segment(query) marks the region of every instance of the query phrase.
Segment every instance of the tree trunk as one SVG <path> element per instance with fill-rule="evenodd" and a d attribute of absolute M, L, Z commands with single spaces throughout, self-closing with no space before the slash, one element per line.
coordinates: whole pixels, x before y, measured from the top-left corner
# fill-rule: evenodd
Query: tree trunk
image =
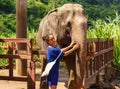
<path fill-rule="evenodd" d="M 26 38 L 27 36 L 27 0 L 16 0 L 16 38 Z M 27 75 L 27 60 L 22 60 L 18 59 L 17 61 L 16 59 L 16 68 L 18 75 Z M 18 50 L 22 50 L 21 49 L 23 50 L 27 48 L 26 45 L 27 44 L 17 44 L 18 46 Z"/>

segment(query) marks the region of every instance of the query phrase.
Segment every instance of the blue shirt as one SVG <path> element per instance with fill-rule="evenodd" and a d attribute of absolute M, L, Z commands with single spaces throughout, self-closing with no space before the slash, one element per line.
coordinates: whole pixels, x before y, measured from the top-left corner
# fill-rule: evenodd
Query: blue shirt
<path fill-rule="evenodd" d="M 55 64 L 50 71 L 50 72 L 46 79 L 47 83 L 49 86 L 53 85 L 57 85 L 58 79 L 58 77 L 59 73 L 58 75 L 59 71 L 59 63 L 60 59 L 64 56 L 64 52 L 62 52 L 60 56 L 57 60 Z M 60 48 L 59 48 L 56 46 L 48 46 L 47 49 L 47 61 L 50 62 L 54 61 L 60 53 L 61 52 Z"/>

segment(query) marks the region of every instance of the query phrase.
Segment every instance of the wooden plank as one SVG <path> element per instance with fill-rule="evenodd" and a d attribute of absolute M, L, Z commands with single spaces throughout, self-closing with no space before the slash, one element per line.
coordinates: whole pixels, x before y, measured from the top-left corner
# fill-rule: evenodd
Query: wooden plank
<path fill-rule="evenodd" d="M 27 87 L 30 89 L 35 89 L 35 63 L 33 61 L 29 60 L 28 62 L 27 60 L 27 70 L 28 76 L 27 83 Z"/>
<path fill-rule="evenodd" d="M 113 47 L 110 48 L 101 50 L 101 51 L 96 52 L 89 54 L 91 53 L 88 54 L 87 59 L 88 60 L 92 58 L 100 55 L 108 52 L 114 49 L 113 48 Z"/>
<path fill-rule="evenodd" d="M 97 41 L 103 42 L 109 40 L 107 41 L 112 41 L 114 39 L 110 38 L 87 38 L 87 43 L 90 42 L 99 42 Z"/>
<path fill-rule="evenodd" d="M 23 60 L 27 59 L 31 59 L 31 56 L 29 55 L 20 55 L 16 54 L 18 55 L 8 54 L 0 54 L 0 58 L 10 58 L 14 59 L 12 58 L 21 59 L 25 59 Z"/>
<path fill-rule="evenodd" d="M 0 80 L 6 80 L 19 81 L 27 81 L 27 77 L 14 77 L 4 76 L 0 76 Z"/>
<path fill-rule="evenodd" d="M 92 78 L 96 76 L 107 66 L 111 64 L 111 61 L 110 61 L 102 67 L 98 70 L 97 70 L 90 76 L 89 74 L 89 78 L 87 75 L 86 79 L 86 83 L 90 82 Z"/>
<path fill-rule="evenodd" d="M 26 50 L 16 50 L 16 54 L 20 55 L 18 54 L 23 55 L 31 55 L 29 54 L 31 53 Z"/>
<path fill-rule="evenodd" d="M 7 49 L 9 47 L 7 46 L 0 46 L 0 48 Z"/>
<path fill-rule="evenodd" d="M 35 52 L 33 49 L 33 54 L 42 55 L 46 55 L 46 51 L 40 51 L 36 50 Z"/>
<path fill-rule="evenodd" d="M 21 43 L 25 43 L 30 42 L 31 39 L 27 38 L 6 38 L 2 39 L 1 37 L 0 42 L 12 42 Z"/>

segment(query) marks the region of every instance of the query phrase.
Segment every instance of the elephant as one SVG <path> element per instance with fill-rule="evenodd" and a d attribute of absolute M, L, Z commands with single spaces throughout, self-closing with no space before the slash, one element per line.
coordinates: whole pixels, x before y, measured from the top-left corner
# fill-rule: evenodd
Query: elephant
<path fill-rule="evenodd" d="M 64 61 L 66 65 L 68 72 L 69 76 L 67 88 L 70 89 L 84 89 L 85 85 L 86 72 L 85 68 L 86 64 L 86 42 L 87 24 L 87 19 L 85 16 L 85 11 L 82 5 L 78 4 L 67 3 L 60 7 L 54 9 L 48 12 L 46 16 L 42 19 L 39 25 L 38 31 L 36 37 L 37 42 L 41 49 L 41 50 L 45 51 L 47 46 L 43 39 L 41 38 L 50 33 L 52 33 L 54 36 L 58 46 L 61 48 L 68 46 L 71 42 L 75 40 L 76 41 L 80 44 L 80 48 L 68 56 L 64 57 L 63 58 Z M 45 79 L 44 77 L 40 79 L 40 89 L 48 89 L 48 87 L 45 83 Z M 42 72 L 44 69 L 46 64 L 46 60 L 43 60 L 42 63 Z M 40 56 L 44 59 L 46 59 L 46 58 L 45 54 L 44 56 Z"/>

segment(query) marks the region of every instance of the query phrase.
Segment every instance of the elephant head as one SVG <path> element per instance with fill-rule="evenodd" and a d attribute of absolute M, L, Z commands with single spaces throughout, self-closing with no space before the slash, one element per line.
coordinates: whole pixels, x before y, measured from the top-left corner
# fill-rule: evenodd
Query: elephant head
<path fill-rule="evenodd" d="M 70 76 L 68 84 L 68 89 L 81 89 L 82 86 L 84 86 L 85 71 L 85 67 L 86 59 L 85 60 L 86 54 L 86 38 L 87 20 L 85 16 L 83 6 L 79 4 L 65 4 L 63 6 L 50 11 L 42 20 L 39 26 L 39 28 L 36 39 L 37 39 L 37 41 L 42 50 L 45 50 L 46 46 L 45 42 L 43 41 L 42 37 L 49 33 L 52 33 L 54 36 L 57 42 L 57 45 L 61 48 L 65 47 L 70 44 L 71 41 L 74 40 L 80 43 L 80 49 L 79 49 L 74 53 L 64 58 L 69 60 L 65 60 L 65 62 L 67 66 L 68 71 Z"/>

